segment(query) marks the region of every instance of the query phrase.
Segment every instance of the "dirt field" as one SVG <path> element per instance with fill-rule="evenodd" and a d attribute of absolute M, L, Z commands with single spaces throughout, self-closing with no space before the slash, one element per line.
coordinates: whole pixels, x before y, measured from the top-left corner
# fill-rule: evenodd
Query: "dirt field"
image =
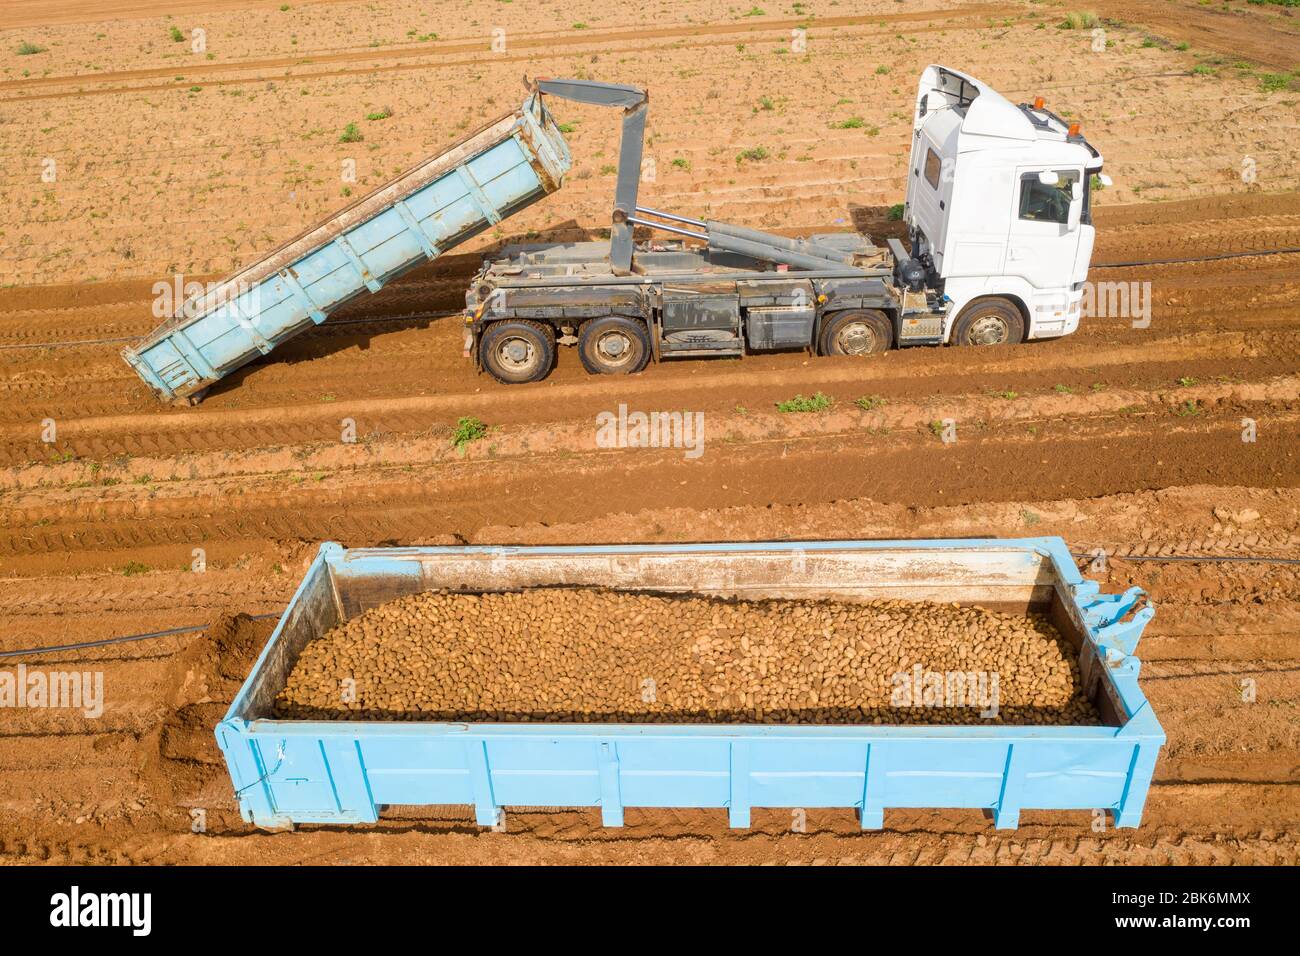
<path fill-rule="evenodd" d="M 18 2 L 0 9 L 0 622 L 0 651 L 200 624 L 206 632 L 22 662 L 104 671 L 106 709 L 96 720 L 68 710 L 0 710 L 0 862 L 186 862 L 1295 863 L 1300 856 L 1300 306 L 1300 251 L 1300 234 L 1300 149 L 1295 136 L 1300 19 L 1283 6 L 1145 1 L 1094 7 L 1113 46 L 1095 54 L 1090 29 L 1058 29 L 1071 7 L 1049 3 L 780 3 L 759 16 L 694 0 L 636 7 L 561 0 L 546 4 L 288 3 L 190 0 L 168 7 L 148 0 Z M 507 833 L 480 832 L 468 810 L 394 812 L 372 828 L 263 834 L 240 821 L 212 731 L 274 623 L 262 616 L 283 608 L 318 544 L 558 543 L 1059 534 L 1081 555 L 1105 548 L 1104 590 L 1144 586 L 1159 609 L 1140 646 L 1144 689 L 1168 734 L 1140 830 L 1094 832 L 1090 812 L 1024 812 L 1020 830 L 1000 833 L 979 812 L 888 810 L 883 831 L 861 834 L 851 812 L 809 811 L 807 833 L 791 833 L 789 811 L 756 811 L 751 831 L 729 832 L 723 811 L 628 811 L 625 829 L 601 829 L 597 811 L 508 812 Z M 930 61 L 962 67 L 1012 97 L 1042 96 L 1083 123 L 1116 184 L 1097 196 L 1094 280 L 1152 283 L 1151 324 L 1094 316 L 1067 339 L 992 350 L 910 349 L 863 362 L 789 354 L 661 365 L 617 383 L 587 377 L 570 349 L 546 382 L 504 389 L 462 359 L 457 308 L 483 250 L 514 237 L 591 235 L 607 224 L 617 132 L 601 111 L 565 105 L 576 169 L 563 191 L 227 379 L 196 409 L 162 408 L 117 355 L 124 342 L 151 329 L 155 281 L 215 275 L 251 258 L 342 202 L 339 166 L 354 157 L 363 190 L 521 98 L 521 75 L 579 75 L 645 85 L 651 92 L 648 204 L 780 231 L 857 228 L 890 235 L 884 209 L 901 198 L 915 76 Z M 708 451 L 597 448 L 593 421 L 618 405 L 705 413 Z M 836 401 L 822 414 L 780 415 L 774 402 L 821 391 Z M 478 416 L 491 432 L 458 455 L 449 439 L 458 416 Z M 1142 560 L 1203 555 L 1289 559 L 1292 563 Z M 790 53 L 790 29 L 808 23 L 808 54 Z M 930 423 L 956 418 L 960 439 L 941 443 Z M 207 810 L 207 833 L 190 833 L 191 809 Z M 489 52 L 492 27 L 506 29 L 506 53 Z M 737 162 L 737 152 L 762 144 L 768 160 Z M 356 421 L 357 444 L 339 442 L 342 418 Z M 365 134 L 360 144 L 336 142 L 349 121 Z M 207 52 L 189 52 L 192 28 L 206 29 Z M 863 128 L 829 130 L 828 123 L 855 115 Z M 206 572 L 189 571 L 195 547 L 206 551 Z M 43 420 L 57 423 L 57 442 L 42 442 Z M 1245 418 L 1257 422 L 1257 442 L 1242 441 Z"/>

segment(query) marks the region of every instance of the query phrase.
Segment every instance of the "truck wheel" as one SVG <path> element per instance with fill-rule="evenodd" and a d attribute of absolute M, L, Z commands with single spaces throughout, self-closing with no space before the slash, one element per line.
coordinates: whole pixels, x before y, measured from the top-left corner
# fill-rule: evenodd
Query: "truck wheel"
<path fill-rule="evenodd" d="M 992 345 L 1019 344 L 1024 339 L 1024 319 L 1015 304 L 1005 298 L 994 297 L 980 300 L 967 307 L 956 322 L 952 336 L 952 343 L 958 345 Z"/>
<path fill-rule="evenodd" d="M 644 323 L 619 316 L 608 316 L 587 321 L 580 330 L 578 348 L 583 365 L 590 374 L 631 374 L 643 370 L 650 356 L 650 339 Z"/>
<path fill-rule="evenodd" d="M 480 344 L 480 359 L 482 364 L 497 380 L 507 384 L 523 383 L 541 380 L 548 375 L 554 363 L 555 351 L 554 330 L 548 326 L 530 321 L 507 320 L 492 324 L 483 335 Z"/>
<path fill-rule="evenodd" d="M 819 350 L 822 355 L 866 355 L 887 351 L 893 344 L 893 333 L 892 324 L 886 314 L 878 310 L 849 310 L 831 314 L 824 322 L 820 338 Z"/>

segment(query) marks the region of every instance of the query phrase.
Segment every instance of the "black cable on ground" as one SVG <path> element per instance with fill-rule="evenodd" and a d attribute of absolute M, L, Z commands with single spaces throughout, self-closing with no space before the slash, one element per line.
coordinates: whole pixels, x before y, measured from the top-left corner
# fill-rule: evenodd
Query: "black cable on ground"
<path fill-rule="evenodd" d="M 1151 556 L 1132 556 L 1108 553 L 1104 556 L 1108 559 L 1138 562 L 1179 562 L 1204 563 L 1245 563 L 1283 565 L 1300 565 L 1300 559 L 1265 556 L 1205 556 L 1189 555 Z M 1085 559 L 1095 559 L 1098 555 L 1088 552 L 1071 552 L 1073 557 Z"/>
<path fill-rule="evenodd" d="M 1215 261 L 1236 258 L 1256 257 L 1276 255 L 1300 253 L 1300 247 L 1287 247 L 1279 249 L 1215 254 L 1206 256 L 1195 257 L 1094 264 L 1089 268 L 1098 269 L 1138 267 L 1139 266 L 1190 263 Z"/>
<path fill-rule="evenodd" d="M 209 625 L 196 625 L 80 643 L 5 651 L 0 651 L 0 658 L 54 653 L 93 648 L 160 638 L 206 630 Z M 1177 555 L 1165 556 L 1131 556 L 1106 554 L 1106 557 L 1124 561 L 1143 562 L 1239 563 L 1282 565 L 1300 565 L 1300 558 L 1288 558 L 1268 556 Z M 278 617 L 284 612 L 278 611 L 248 616 L 252 621 Z M 1094 559 L 1098 556 L 1091 552 L 1070 552 L 1071 556 L 1081 559 Z"/>
<path fill-rule="evenodd" d="M 446 318 L 459 314 L 454 312 L 439 312 L 437 313 L 419 313 L 393 316 L 337 320 L 327 321 L 316 329 L 325 329 L 370 324 L 409 322 L 413 323 Z M 111 344 L 132 343 L 141 341 L 142 336 L 129 336 L 127 337 L 10 344 L 0 345 L 0 351 L 73 347 Z"/>
<path fill-rule="evenodd" d="M 211 625 L 185 626 L 158 631 L 99 640 L 62 645 L 5 651 L 0 651 L 0 658 L 34 655 L 86 649 L 161 638 L 183 634 L 204 631 Z M 284 611 L 247 616 L 252 620 L 256 620 L 279 617 Z"/>

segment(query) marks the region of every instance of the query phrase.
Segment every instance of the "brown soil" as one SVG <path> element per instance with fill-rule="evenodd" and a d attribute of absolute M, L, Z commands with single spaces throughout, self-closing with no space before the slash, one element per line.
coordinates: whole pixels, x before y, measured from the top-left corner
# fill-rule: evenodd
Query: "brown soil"
<path fill-rule="evenodd" d="M 1185 36 L 1154 17 L 1173 8 L 1189 30 L 1211 14 L 1190 3 L 1140 5 L 1105 56 L 1090 53 L 1088 35 L 1051 26 L 1067 9 L 1015 3 L 1007 14 L 922 6 L 934 19 L 892 22 L 897 4 L 864 3 L 861 24 L 811 29 L 809 63 L 797 66 L 753 21 L 686 1 L 627 15 L 608 5 L 562 2 L 545 34 L 513 4 L 483 13 L 477 26 L 419 4 L 294 4 L 292 27 L 272 29 L 279 5 L 192 3 L 219 39 L 214 60 L 182 61 L 162 18 L 6 30 L 0 38 L 0 203 L 25 215 L 0 227 L 0 309 L 0 650 L 201 624 L 206 632 L 24 662 L 103 671 L 107 701 L 98 719 L 71 710 L 7 711 L 0 740 L 0 859 L 9 862 L 810 862 L 1291 863 L 1299 858 L 1300 565 L 1148 562 L 1143 556 L 1300 556 L 1300 253 L 1093 271 L 1097 281 L 1151 282 L 1152 323 L 1093 317 L 1072 338 L 993 351 L 913 349 L 858 363 L 795 354 L 661 365 L 625 381 L 588 379 L 569 350 L 548 382 L 503 390 L 462 360 L 455 311 L 482 246 L 461 249 L 239 373 L 195 409 L 160 408 L 117 355 L 121 342 L 151 327 L 152 282 L 173 272 L 220 273 L 338 204 L 339 127 L 391 104 L 393 119 L 369 124 L 358 160 L 373 181 L 519 98 L 518 74 L 585 74 L 647 84 L 660 174 L 648 203 L 764 227 L 884 229 L 883 206 L 901 200 L 900 153 L 915 73 L 931 60 L 955 62 L 1014 95 L 1043 94 L 1083 117 L 1117 183 L 1098 198 L 1098 264 L 1300 247 L 1299 146 L 1279 117 L 1295 99 L 1231 68 L 1247 52 L 1142 45 L 1144 35 Z M 629 811 L 624 830 L 601 829 L 596 811 L 509 811 L 506 834 L 478 831 L 467 808 L 395 810 L 373 828 L 262 834 L 240 821 L 212 731 L 273 623 L 244 617 L 282 609 L 318 543 L 542 543 L 986 535 L 1061 534 L 1104 588 L 1146 587 L 1159 609 L 1140 648 L 1144 688 L 1169 735 L 1140 830 L 1094 832 L 1089 812 L 1024 813 L 1019 831 L 999 833 L 978 812 L 891 810 L 882 833 L 861 834 L 850 812 L 809 811 L 807 833 L 791 833 L 788 811 L 758 811 L 751 831 L 731 832 L 719 811 Z M 509 224 L 513 234 L 591 235 L 607 223 L 614 130 L 606 114 L 574 110 L 578 173 L 562 193 Z M 412 27 L 465 43 L 499 14 L 519 40 L 606 35 L 592 45 L 518 46 L 518 59 L 463 66 L 464 52 L 369 60 L 363 18 L 395 49 Z M 706 451 L 597 448 L 594 417 L 624 402 L 632 409 L 704 411 Z M 1283 42 L 1294 21 L 1274 9 L 1231 4 L 1262 43 Z M 491 426 L 489 436 L 458 455 L 448 441 L 455 419 L 469 414 Z M 825 414 L 780 415 L 775 402 L 820 390 L 836 400 Z M 782 148 L 765 164 L 736 163 L 735 153 L 757 143 Z M 843 115 L 862 115 L 880 134 L 826 128 Z M 346 58 L 267 68 L 260 60 L 348 53 Z M 39 183 L 40 159 L 61 157 L 57 187 Z M 958 442 L 939 442 L 929 423 L 956 418 Z M 1214 54 L 1229 58 L 1214 77 L 1189 72 Z M 1259 162 L 1253 186 L 1238 175 L 1243 154 Z M 339 442 L 342 418 L 357 422 L 358 443 Z M 91 4 L 43 4 L 86 20 Z M 611 42 L 607 35 L 653 29 L 657 36 Z M 172 68 L 185 78 L 114 75 Z M 232 66 L 193 81 L 190 65 Z M 57 442 L 41 442 L 43 419 L 56 420 Z M 49 50 L 16 57 L 23 38 Z M 208 832 L 190 832 L 201 808 Z"/>

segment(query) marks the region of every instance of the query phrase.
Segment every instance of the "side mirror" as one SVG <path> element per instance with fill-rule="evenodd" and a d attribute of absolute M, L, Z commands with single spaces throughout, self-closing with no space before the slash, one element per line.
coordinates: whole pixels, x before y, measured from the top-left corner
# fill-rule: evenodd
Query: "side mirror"
<path fill-rule="evenodd" d="M 1082 197 L 1082 189 L 1081 184 L 1077 181 L 1073 181 L 1070 186 L 1070 191 L 1072 204 L 1081 201 Z"/>
<path fill-rule="evenodd" d="M 1067 229 L 1072 231 L 1078 228 L 1081 222 L 1082 209 L 1083 205 L 1081 197 L 1078 193 L 1079 188 L 1076 183 L 1073 190 L 1074 194 L 1068 208 Z"/>
<path fill-rule="evenodd" d="M 1105 174 L 1098 174 L 1098 180 L 1103 187 L 1109 187 L 1113 185 L 1113 179 Z"/>
<path fill-rule="evenodd" d="M 1060 176 L 1054 171 L 1048 169 L 1037 174 L 1038 181 L 1044 185 L 1053 186 L 1057 185 L 1060 180 Z"/>

